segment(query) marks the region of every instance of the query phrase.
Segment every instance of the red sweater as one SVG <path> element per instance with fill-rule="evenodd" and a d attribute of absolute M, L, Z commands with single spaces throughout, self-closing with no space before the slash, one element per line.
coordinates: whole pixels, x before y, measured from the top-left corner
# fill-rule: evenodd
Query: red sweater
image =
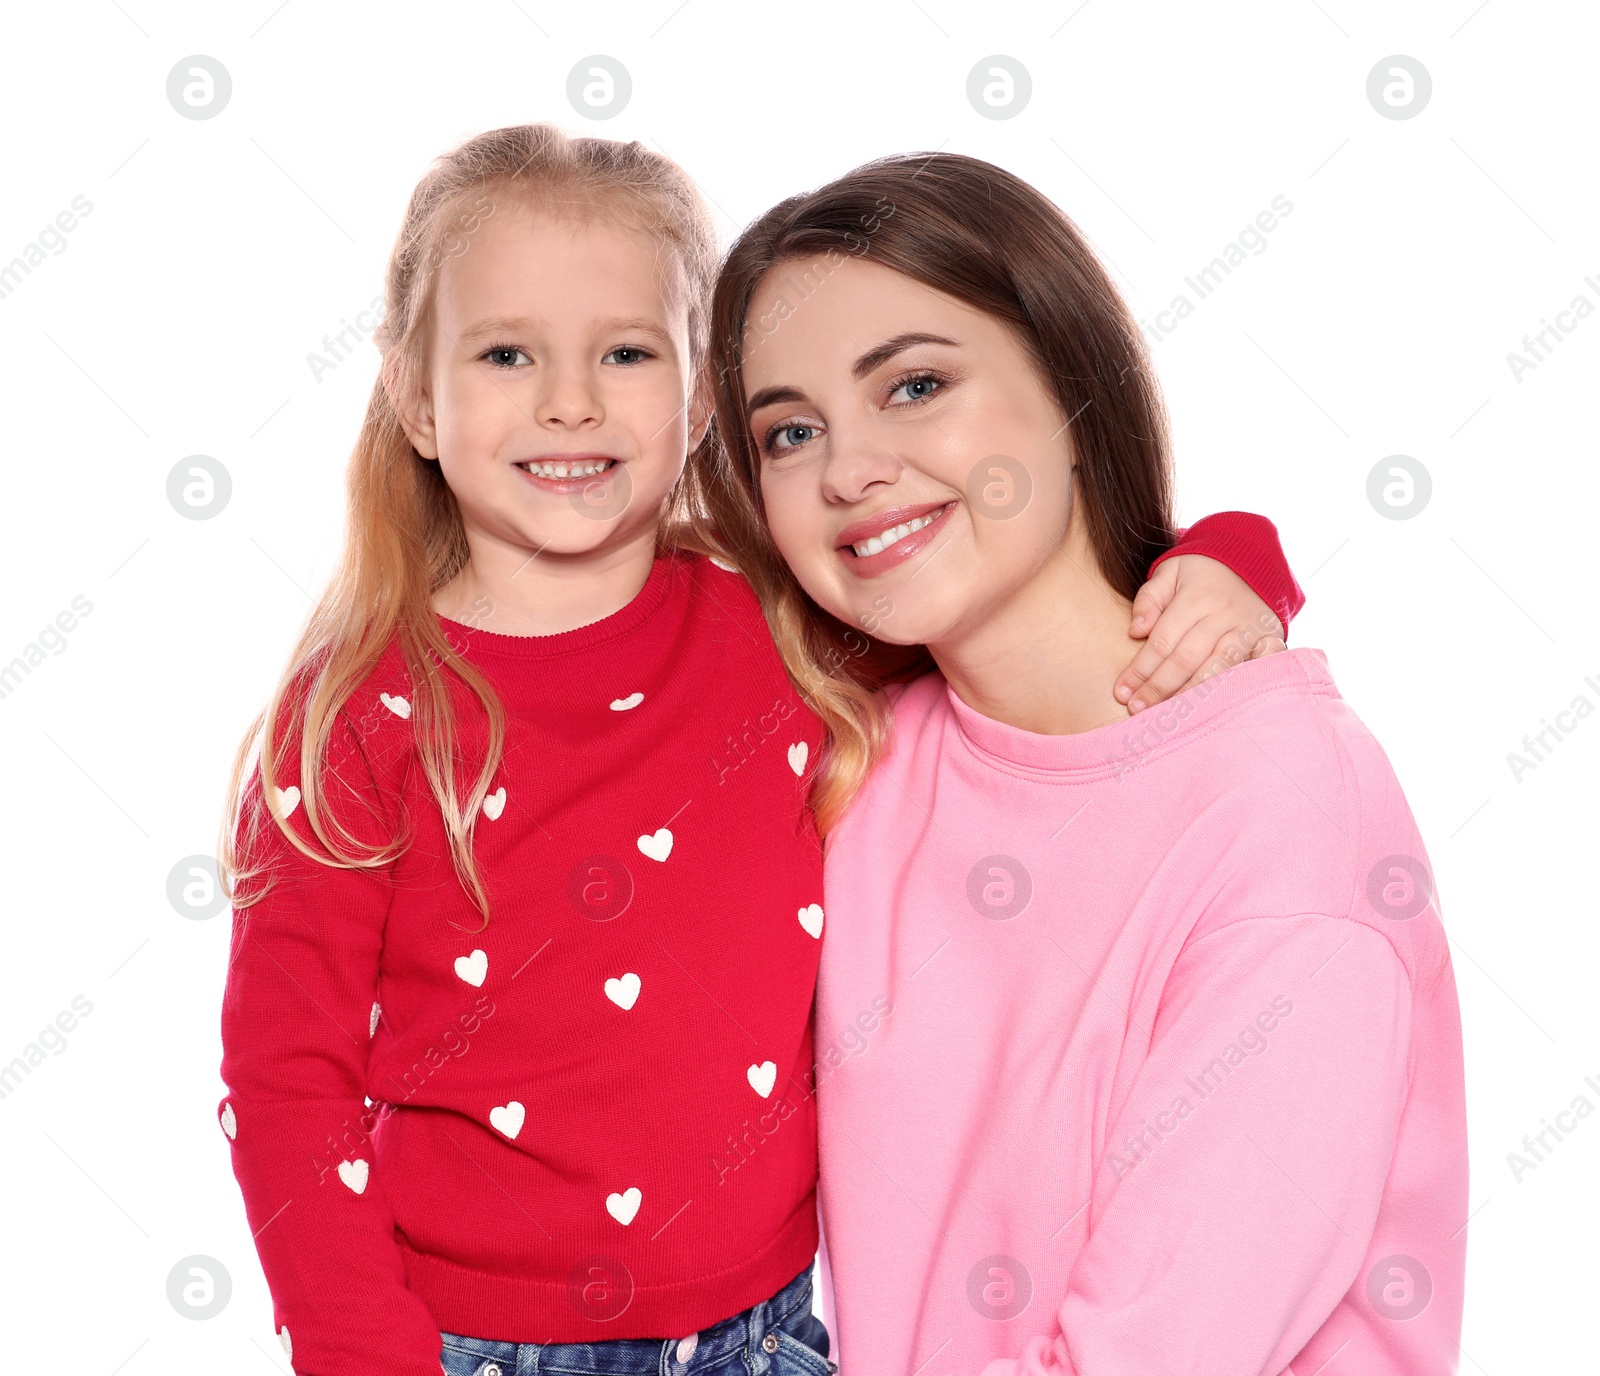
<path fill-rule="evenodd" d="M 301 1376 L 438 1376 L 441 1329 L 506 1341 L 562 1342 L 687 1336 L 768 1297 L 810 1263 L 817 1244 L 811 1005 L 823 921 L 821 848 L 803 798 L 823 733 L 791 686 L 748 584 L 704 558 L 659 559 L 641 593 L 616 615 L 558 636 L 512 637 L 440 621 L 506 706 L 507 747 L 476 829 L 475 854 L 492 903 L 487 929 L 455 876 L 439 811 L 412 748 L 409 683 L 395 644 L 341 712 L 325 772 L 329 810 L 364 841 L 384 840 L 404 817 L 409 844 L 386 871 L 364 873 L 307 860 L 269 823 L 262 847 L 277 867 L 269 895 L 235 917 L 222 1018 L 224 1099 L 217 1105 L 286 1350 Z M 1269 522 L 1228 516 L 1197 525 L 1183 548 L 1209 554 L 1212 540 L 1272 604 L 1299 605 Z M 280 811 L 311 842 L 292 749 L 281 752 Z M 485 723 L 470 709 L 459 716 L 464 782 L 484 755 Z"/>

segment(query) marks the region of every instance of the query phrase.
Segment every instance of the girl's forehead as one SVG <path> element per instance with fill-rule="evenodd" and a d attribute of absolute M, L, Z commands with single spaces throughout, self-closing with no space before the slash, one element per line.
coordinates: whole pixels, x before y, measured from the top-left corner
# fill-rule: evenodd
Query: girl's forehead
<path fill-rule="evenodd" d="M 471 232 L 459 240 L 454 252 L 446 250 L 439 281 L 440 307 L 448 314 L 492 311 L 501 316 L 516 314 L 565 318 L 652 315 L 675 327 L 689 313 L 685 274 L 670 246 L 642 227 L 615 216 L 512 202 L 494 207 Z"/>

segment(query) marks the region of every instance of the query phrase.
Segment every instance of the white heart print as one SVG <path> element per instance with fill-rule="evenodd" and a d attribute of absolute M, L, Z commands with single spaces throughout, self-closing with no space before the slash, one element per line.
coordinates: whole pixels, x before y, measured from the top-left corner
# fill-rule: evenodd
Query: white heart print
<path fill-rule="evenodd" d="M 809 753 L 809 746 L 807 742 L 803 741 L 789 745 L 787 754 L 790 767 L 797 776 L 803 776 Z"/>
<path fill-rule="evenodd" d="M 514 1140 L 520 1132 L 525 1120 L 525 1107 L 519 1101 L 511 1101 L 506 1105 L 492 1108 L 489 1115 L 491 1125 L 509 1139 Z"/>
<path fill-rule="evenodd" d="M 638 849 L 646 856 L 663 863 L 669 858 L 673 845 L 673 833 L 664 827 L 659 829 L 652 835 L 642 835 L 637 838 Z"/>
<path fill-rule="evenodd" d="M 626 697 L 612 700 L 610 704 L 611 710 L 619 712 L 629 711 L 641 704 L 644 700 L 644 693 L 636 691 Z"/>
<path fill-rule="evenodd" d="M 380 700 L 386 708 L 401 719 L 408 719 L 411 714 L 411 705 L 405 697 L 397 695 L 393 696 L 386 693 L 380 693 Z"/>
<path fill-rule="evenodd" d="M 799 909 L 797 914 L 800 924 L 806 932 L 814 938 L 820 938 L 824 921 L 824 913 L 822 907 L 815 902 L 806 907 Z"/>
<path fill-rule="evenodd" d="M 607 998 L 625 1011 L 631 1010 L 637 1000 L 642 987 L 642 981 L 636 973 L 628 972 L 620 978 L 607 978 L 604 983 L 604 991 Z"/>
<path fill-rule="evenodd" d="M 607 1196 L 606 1207 L 609 1214 L 625 1227 L 630 1224 L 638 1213 L 642 1200 L 642 1191 L 637 1187 L 631 1187 L 622 1193 L 612 1193 Z"/>
<path fill-rule="evenodd" d="M 288 1360 L 293 1361 L 293 1344 L 289 1329 L 285 1324 L 279 1331 L 278 1338 Z"/>
<path fill-rule="evenodd" d="M 491 821 L 498 820 L 502 814 L 505 804 L 507 795 L 505 787 L 501 786 L 495 793 L 486 796 L 482 805 L 482 810 L 485 816 Z"/>
<path fill-rule="evenodd" d="M 286 789 L 274 787 L 277 814 L 281 817 L 286 818 L 294 812 L 301 799 L 301 792 L 297 786 L 292 785 Z"/>
<path fill-rule="evenodd" d="M 487 955 L 482 949 L 475 949 L 469 956 L 457 957 L 454 962 L 454 970 L 459 978 L 475 987 L 481 987 L 486 977 L 487 967 Z"/>
<path fill-rule="evenodd" d="M 338 1173 L 342 1181 L 356 1194 L 362 1194 L 367 1186 L 369 1173 L 369 1164 L 364 1158 L 351 1161 L 341 1161 L 338 1167 Z"/>
<path fill-rule="evenodd" d="M 236 1140 L 237 1128 L 236 1117 L 231 1103 L 225 1103 L 220 1118 L 221 1126 L 230 1140 Z"/>
<path fill-rule="evenodd" d="M 747 1078 L 752 1088 L 763 1098 L 770 1097 L 776 1082 L 777 1069 L 774 1062 L 766 1061 L 758 1065 L 751 1065 L 747 1071 Z"/>
<path fill-rule="evenodd" d="M 369 1017 L 369 1038 L 374 1036 L 381 1016 L 381 1009 L 379 1003 L 374 1002 Z"/>

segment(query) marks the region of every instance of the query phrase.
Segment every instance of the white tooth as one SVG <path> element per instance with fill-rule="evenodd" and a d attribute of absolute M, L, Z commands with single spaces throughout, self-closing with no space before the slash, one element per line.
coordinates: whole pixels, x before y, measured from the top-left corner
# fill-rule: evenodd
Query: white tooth
<path fill-rule="evenodd" d="M 871 537 L 866 543 L 866 554 L 870 556 L 881 552 L 885 547 L 881 538 L 877 537 Z"/>
<path fill-rule="evenodd" d="M 904 527 L 896 527 L 884 532 L 880 538 L 884 547 L 889 547 L 903 537 Z"/>

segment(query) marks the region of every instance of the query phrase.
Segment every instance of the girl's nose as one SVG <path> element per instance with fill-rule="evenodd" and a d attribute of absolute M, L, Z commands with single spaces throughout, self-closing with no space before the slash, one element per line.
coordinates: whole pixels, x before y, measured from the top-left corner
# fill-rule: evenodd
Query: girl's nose
<path fill-rule="evenodd" d="M 537 402 L 535 419 L 542 425 L 572 429 L 600 423 L 604 418 L 604 410 L 598 390 L 581 370 L 569 369 L 551 375 Z"/>

